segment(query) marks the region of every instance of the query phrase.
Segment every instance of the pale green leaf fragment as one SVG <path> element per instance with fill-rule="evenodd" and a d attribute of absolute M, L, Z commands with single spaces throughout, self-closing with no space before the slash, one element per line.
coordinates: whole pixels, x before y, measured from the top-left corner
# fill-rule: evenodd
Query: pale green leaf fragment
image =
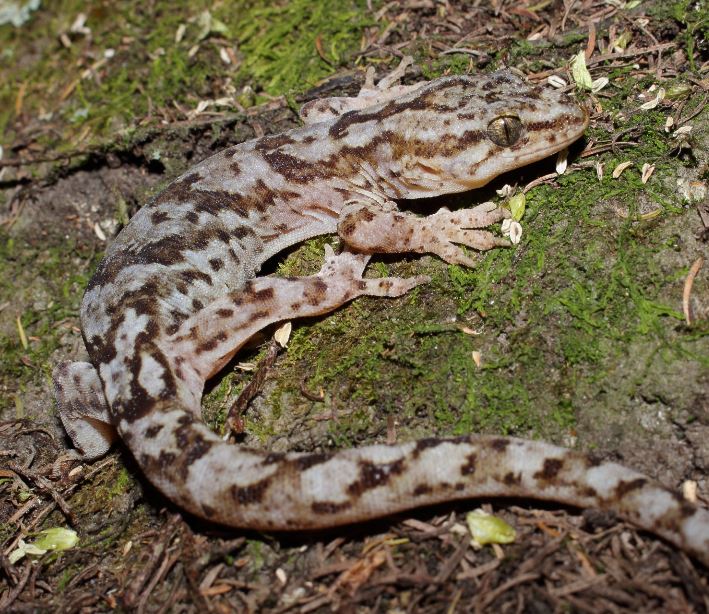
<path fill-rule="evenodd" d="M 515 529 L 503 520 L 487 513 L 481 510 L 477 510 L 466 514 L 466 520 L 469 529 L 474 541 L 478 544 L 482 545 L 491 544 L 503 544 L 512 543 L 516 537 L 516 533 Z"/>
<path fill-rule="evenodd" d="M 524 215 L 526 203 L 526 197 L 524 193 L 519 193 L 512 197 L 508 202 L 509 207 L 512 215 L 512 219 L 516 221 L 520 221 Z"/>
<path fill-rule="evenodd" d="M 682 98 L 686 96 L 691 92 L 692 88 L 691 84 L 685 83 L 677 83 L 673 85 L 666 89 L 665 98 L 669 100 L 674 100 Z"/>
<path fill-rule="evenodd" d="M 199 28 L 199 33 L 197 37 L 197 41 L 202 41 L 211 34 L 219 34 L 228 37 L 230 36 L 230 32 L 228 26 L 213 16 L 209 10 L 204 10 L 197 18 L 196 22 Z"/>
<path fill-rule="evenodd" d="M 16 318 L 16 324 L 21 344 L 24 350 L 28 350 L 28 342 L 26 334 L 19 315 Z"/>
<path fill-rule="evenodd" d="M 637 7 L 638 6 L 642 3 L 642 0 L 629 0 L 631 1 L 627 2 L 624 8 L 627 10 L 630 10 Z"/>
<path fill-rule="evenodd" d="M 593 80 L 586 65 L 585 52 L 581 51 L 572 59 L 571 64 L 572 75 L 577 87 L 589 90 L 593 88 Z"/>
<path fill-rule="evenodd" d="M 17 548 L 9 554 L 8 559 L 12 565 L 27 555 L 42 555 L 47 551 L 37 547 L 33 544 L 27 544 L 24 540 L 20 539 Z"/>
<path fill-rule="evenodd" d="M 79 539 L 77 533 L 73 530 L 60 527 L 55 527 L 38 532 L 38 537 L 33 544 L 35 546 L 46 551 L 53 550 L 59 551 L 73 548 L 78 543 Z"/>
<path fill-rule="evenodd" d="M 632 35 L 630 31 L 625 31 L 613 41 L 611 45 L 612 48 L 620 50 L 625 50 L 632 39 Z"/>

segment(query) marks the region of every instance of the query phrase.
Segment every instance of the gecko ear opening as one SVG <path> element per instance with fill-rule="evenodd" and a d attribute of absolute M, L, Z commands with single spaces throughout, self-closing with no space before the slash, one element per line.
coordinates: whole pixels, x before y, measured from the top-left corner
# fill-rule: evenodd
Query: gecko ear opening
<path fill-rule="evenodd" d="M 509 147 L 515 144 L 520 138 L 523 132 L 523 127 L 522 123 L 518 117 L 511 115 L 503 115 L 495 118 L 488 124 L 487 133 L 488 138 L 494 143 L 502 147 Z"/>

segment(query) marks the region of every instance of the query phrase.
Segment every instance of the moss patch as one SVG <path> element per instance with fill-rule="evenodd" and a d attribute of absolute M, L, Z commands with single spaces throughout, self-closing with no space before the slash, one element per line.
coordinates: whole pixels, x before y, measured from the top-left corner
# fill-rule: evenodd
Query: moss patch
<path fill-rule="evenodd" d="M 342 64 L 358 47 L 363 29 L 372 23 L 364 10 L 365 0 L 272 2 L 247 0 L 215 4 L 205 0 L 174 2 L 161 1 L 138 5 L 128 0 L 87 4 L 76 0 L 63 0 L 44 4 L 22 28 L 0 25 L 0 46 L 6 68 L 0 68 L 0 133 L 9 144 L 18 136 L 15 129 L 29 117 L 37 118 L 45 128 L 32 136 L 42 147 L 63 151 L 114 138 L 117 131 L 132 129 L 138 121 L 152 123 L 164 119 L 184 118 L 184 110 L 194 109 L 200 100 L 231 97 L 246 102 L 238 93 L 245 84 L 255 91 L 275 95 L 304 90 Z M 80 14 L 86 16 L 82 26 L 76 22 Z"/>
<path fill-rule="evenodd" d="M 76 321 L 82 293 L 98 260 L 96 256 L 78 248 L 69 241 L 64 247 L 35 247 L 22 243 L 5 233 L 0 233 L 0 304 L 5 305 L 0 315 L 0 352 L 3 357 L 3 368 L 0 372 L 0 412 L 12 411 L 3 415 L 21 417 L 26 415 L 22 395 L 31 381 L 44 388 L 51 386 L 52 354 L 62 344 L 61 337 L 70 331 L 71 323 Z M 26 349 L 22 344 L 17 322 L 18 317 L 27 340 Z"/>

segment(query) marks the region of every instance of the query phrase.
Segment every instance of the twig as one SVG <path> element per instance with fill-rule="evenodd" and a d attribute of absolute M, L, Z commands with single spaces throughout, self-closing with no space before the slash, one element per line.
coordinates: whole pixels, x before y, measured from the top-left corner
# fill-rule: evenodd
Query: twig
<path fill-rule="evenodd" d="M 267 375 L 270 369 L 273 365 L 280 351 L 281 347 L 276 341 L 272 341 L 270 344 L 264 357 L 259 363 L 250 381 L 245 387 L 230 408 L 226 420 L 226 426 L 228 433 L 239 433 L 243 431 L 240 424 L 242 416 L 251 400 L 261 391 Z"/>
<path fill-rule="evenodd" d="M 582 151 L 579 155 L 580 158 L 584 158 L 613 150 L 617 147 L 634 147 L 638 145 L 638 143 L 630 141 L 618 141 L 613 143 L 601 144 L 596 146 Z"/>
<path fill-rule="evenodd" d="M 482 612 L 500 596 L 510 589 L 520 584 L 535 580 L 539 578 L 541 574 L 534 572 L 531 573 L 521 574 L 498 587 L 498 588 L 488 593 L 476 604 L 475 611 L 478 612 Z"/>
<path fill-rule="evenodd" d="M 15 463 L 11 463 L 7 466 L 13 471 L 24 478 L 32 482 L 42 491 L 50 495 L 72 526 L 76 526 L 76 518 L 71 509 L 59 492 L 52 487 L 46 479 L 27 469 L 21 467 Z"/>
<path fill-rule="evenodd" d="M 16 158 L 4 160 L 0 160 L 0 168 L 9 167 L 19 167 L 42 163 L 59 161 L 90 154 L 97 153 L 101 150 L 97 148 L 90 148 L 92 149 L 79 150 L 48 156 L 43 156 L 35 158 L 23 159 L 18 159 Z"/>
<path fill-rule="evenodd" d="M 473 55 L 479 57 L 490 57 L 487 53 L 477 50 L 463 47 L 457 48 L 454 47 L 441 52 L 440 55 L 460 54 L 464 54 Z"/>
<path fill-rule="evenodd" d="M 6 594 L 5 598 L 0 603 L 0 611 L 9 611 L 9 608 L 21 593 L 29 579 L 33 569 L 37 570 L 41 567 L 39 565 L 35 565 L 28 561 L 25 565 L 22 576 L 20 578 L 16 586 Z"/>
<path fill-rule="evenodd" d="M 143 597 L 142 589 L 155 570 L 164 554 L 177 529 L 177 525 L 180 520 L 179 514 L 173 514 L 163 528 L 158 542 L 154 547 L 151 553 L 148 561 L 143 568 L 133 579 L 125 591 L 123 597 L 123 604 L 127 609 L 131 609 L 136 606 Z"/>
<path fill-rule="evenodd" d="M 180 558 L 181 554 L 180 551 L 164 558 L 162 563 L 142 593 L 137 608 L 137 612 L 141 613 L 145 611 L 145 606 L 149 597 L 150 597 L 158 583 Z"/>
<path fill-rule="evenodd" d="M 707 103 L 709 96 L 705 96 L 701 102 L 695 110 L 690 115 L 685 118 L 681 119 L 678 118 L 675 123 L 677 127 L 681 126 L 689 121 L 701 113 L 704 109 Z"/>
<path fill-rule="evenodd" d="M 576 1 L 577 0 L 570 0 L 566 6 L 562 20 L 560 26 L 562 32 L 565 32 L 566 22 Z"/>
<path fill-rule="evenodd" d="M 640 49 L 639 49 L 617 53 L 611 53 L 597 56 L 587 61 L 587 66 L 593 66 L 602 62 L 635 57 L 664 50 L 675 47 L 676 43 L 672 42 L 670 43 L 664 43 Z"/>
<path fill-rule="evenodd" d="M 315 402 L 323 402 L 325 398 L 325 394 L 322 388 L 316 393 L 312 392 L 306 388 L 306 380 L 308 376 L 306 376 L 301 380 L 300 387 L 300 391 L 303 396 L 309 400 Z"/>

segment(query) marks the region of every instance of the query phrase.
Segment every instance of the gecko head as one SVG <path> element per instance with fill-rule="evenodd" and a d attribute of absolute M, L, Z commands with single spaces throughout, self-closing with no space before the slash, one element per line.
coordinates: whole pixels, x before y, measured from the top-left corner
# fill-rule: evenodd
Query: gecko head
<path fill-rule="evenodd" d="M 413 93 L 406 125 L 407 144 L 401 178 L 415 192 L 424 193 L 461 191 L 483 185 L 502 173 L 542 159 L 559 151 L 581 137 L 588 124 L 588 113 L 570 98 L 549 88 L 531 85 L 509 71 L 500 71 L 482 76 L 466 76 L 448 77 L 434 81 Z M 417 100 L 426 100 L 425 104 L 415 104 Z"/>

